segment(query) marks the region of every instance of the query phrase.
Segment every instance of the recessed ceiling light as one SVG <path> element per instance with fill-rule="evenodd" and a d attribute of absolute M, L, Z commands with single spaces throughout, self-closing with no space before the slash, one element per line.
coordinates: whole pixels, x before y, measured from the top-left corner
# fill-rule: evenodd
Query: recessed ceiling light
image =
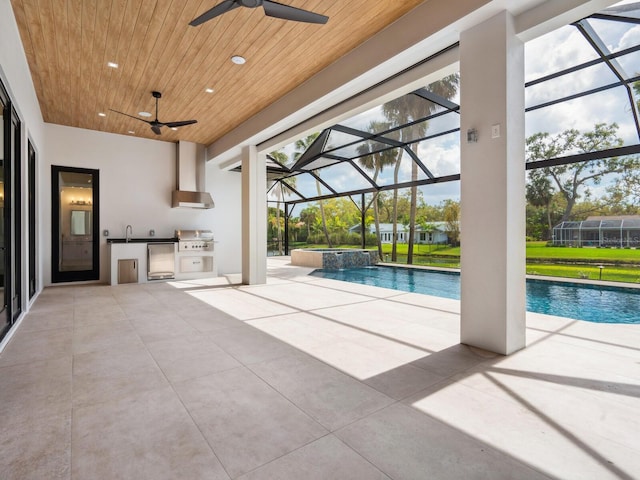
<path fill-rule="evenodd" d="M 117 68 L 120 66 L 116 63 L 111 61 L 107 63 L 107 66 L 111 68 Z"/>
<path fill-rule="evenodd" d="M 131 130 L 129 130 L 128 133 L 131 134 L 135 134 L 135 131 Z"/>
<path fill-rule="evenodd" d="M 206 93 L 210 93 L 209 94 L 214 92 L 214 89 L 212 88 L 206 88 L 205 91 Z"/>
<path fill-rule="evenodd" d="M 177 131 L 179 129 L 176 127 L 171 127 L 171 130 Z"/>
<path fill-rule="evenodd" d="M 106 117 L 106 114 L 102 112 L 100 112 L 97 114 L 101 117 Z"/>
<path fill-rule="evenodd" d="M 236 64 L 241 65 L 245 63 L 246 63 L 246 59 L 244 57 L 237 55 L 235 55 L 231 57 L 231 61 Z"/>
<path fill-rule="evenodd" d="M 151 117 L 152 115 L 151 113 L 143 111 L 142 111 L 137 114 L 143 117 Z"/>

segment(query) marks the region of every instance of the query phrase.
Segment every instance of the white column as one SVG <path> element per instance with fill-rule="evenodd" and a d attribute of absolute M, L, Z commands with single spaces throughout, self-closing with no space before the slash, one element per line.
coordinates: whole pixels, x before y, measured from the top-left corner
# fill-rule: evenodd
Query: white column
<path fill-rule="evenodd" d="M 242 283 L 247 284 L 266 284 L 267 218 L 266 179 L 266 155 L 258 155 L 256 146 L 243 147 L 242 154 L 241 172 L 242 178 Z"/>
<path fill-rule="evenodd" d="M 506 355 L 525 347 L 525 203 L 524 108 L 524 45 L 515 35 L 513 18 L 508 12 L 502 12 L 487 21 L 464 32 L 460 35 L 461 100 L 461 342 L 470 345 Z M 477 141 L 468 138 L 468 131 L 477 130 Z"/>

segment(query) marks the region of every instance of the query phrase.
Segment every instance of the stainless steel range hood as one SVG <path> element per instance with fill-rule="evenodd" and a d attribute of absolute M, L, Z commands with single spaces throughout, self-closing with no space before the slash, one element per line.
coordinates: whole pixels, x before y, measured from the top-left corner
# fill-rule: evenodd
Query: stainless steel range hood
<path fill-rule="evenodd" d="M 214 203 L 210 194 L 205 191 L 206 187 L 206 180 L 205 176 L 206 166 L 206 150 L 204 145 L 189 142 L 177 141 L 176 160 L 176 189 L 172 193 L 172 208 L 193 208 L 208 209 L 214 207 Z"/>
<path fill-rule="evenodd" d="M 172 208 L 200 208 L 207 209 L 215 207 L 211 195 L 207 192 L 203 192 L 179 190 L 172 191 Z"/>

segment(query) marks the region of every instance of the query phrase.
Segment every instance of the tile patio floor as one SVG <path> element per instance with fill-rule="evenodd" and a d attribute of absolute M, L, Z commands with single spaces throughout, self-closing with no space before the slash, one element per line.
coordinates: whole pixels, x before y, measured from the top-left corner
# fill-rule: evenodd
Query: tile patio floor
<path fill-rule="evenodd" d="M 528 313 L 528 349 L 505 358 L 459 345 L 459 302 L 305 276 L 309 270 L 288 265 L 288 259 L 269 259 L 267 285 L 231 286 L 223 278 L 210 281 L 111 286 L 70 286 L 45 289 L 0 357 L 0 479 L 57 479 L 270 479 L 569 479 L 640 478 L 640 326 L 594 324 Z"/>

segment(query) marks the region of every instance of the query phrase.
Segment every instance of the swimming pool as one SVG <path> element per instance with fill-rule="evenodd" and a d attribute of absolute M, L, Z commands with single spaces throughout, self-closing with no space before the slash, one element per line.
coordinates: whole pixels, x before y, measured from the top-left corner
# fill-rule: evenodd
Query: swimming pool
<path fill-rule="evenodd" d="M 589 285 L 529 279 L 526 286 L 528 311 L 553 315 L 600 323 L 617 323 L 640 324 L 640 290 L 616 287 Z M 312 275 L 350 282 L 455 299 L 460 299 L 460 277 L 458 273 L 396 267 L 366 267 L 331 271 L 315 270 Z"/>

